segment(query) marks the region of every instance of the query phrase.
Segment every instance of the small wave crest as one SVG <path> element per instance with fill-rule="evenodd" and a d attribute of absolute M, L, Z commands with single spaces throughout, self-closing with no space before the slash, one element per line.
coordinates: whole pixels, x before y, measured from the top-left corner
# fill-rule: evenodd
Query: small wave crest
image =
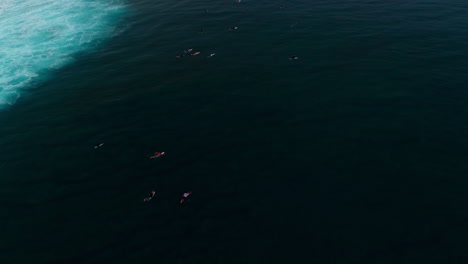
<path fill-rule="evenodd" d="M 20 96 L 21 89 L 31 84 L 33 80 L 44 77 L 48 70 L 60 68 L 73 60 L 73 54 L 91 49 L 97 45 L 99 41 L 114 36 L 118 31 L 115 24 L 127 13 L 127 6 L 120 0 L 111 1 L 97 0 L 3 0 L 0 4 L 0 107 L 13 104 Z"/>

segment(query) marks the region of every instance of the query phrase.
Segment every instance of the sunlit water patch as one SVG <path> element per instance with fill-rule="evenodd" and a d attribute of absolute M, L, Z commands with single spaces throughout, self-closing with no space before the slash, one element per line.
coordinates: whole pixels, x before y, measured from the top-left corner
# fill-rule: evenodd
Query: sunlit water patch
<path fill-rule="evenodd" d="M 33 80 L 40 80 L 52 69 L 60 68 L 73 60 L 73 55 L 79 52 L 85 52 L 97 46 L 101 40 L 111 37 L 120 31 L 119 20 L 126 14 L 128 9 L 123 0 L 5 0 L 1 0 L 0 5 L 0 107 L 13 104 L 20 96 L 22 89 L 31 85 Z"/>

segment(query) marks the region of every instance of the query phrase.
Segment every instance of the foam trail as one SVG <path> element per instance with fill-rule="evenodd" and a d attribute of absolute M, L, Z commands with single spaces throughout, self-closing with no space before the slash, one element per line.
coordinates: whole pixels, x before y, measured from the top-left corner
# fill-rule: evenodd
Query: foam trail
<path fill-rule="evenodd" d="M 74 54 L 92 49 L 102 40 L 112 36 L 117 32 L 116 23 L 126 14 L 128 7 L 120 0 L 4 0 L 0 0 L 0 107 L 13 104 L 20 96 L 21 89 L 31 85 L 32 81 L 45 76 L 50 69 L 59 68 L 72 61 Z"/>

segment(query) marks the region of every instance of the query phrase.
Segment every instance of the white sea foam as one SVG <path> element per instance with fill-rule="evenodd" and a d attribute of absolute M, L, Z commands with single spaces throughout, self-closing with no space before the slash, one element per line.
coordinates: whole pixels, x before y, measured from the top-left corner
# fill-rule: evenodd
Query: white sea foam
<path fill-rule="evenodd" d="M 71 62 L 74 54 L 92 49 L 102 40 L 110 37 L 118 32 L 117 23 L 127 12 L 127 6 L 121 0 L 7 0 L 0 0 L 0 107 L 14 103 L 19 97 L 22 89 L 31 85 L 32 81 L 45 75 L 48 70 L 59 68 Z"/>

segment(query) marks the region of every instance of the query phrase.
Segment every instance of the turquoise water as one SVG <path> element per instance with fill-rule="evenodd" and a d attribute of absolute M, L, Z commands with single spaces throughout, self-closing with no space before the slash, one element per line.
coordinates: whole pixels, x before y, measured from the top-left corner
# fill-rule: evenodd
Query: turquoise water
<path fill-rule="evenodd" d="M 0 113 L 0 233 L 1 263 L 336 263 L 464 263 L 468 234 L 466 227 L 468 121 L 467 117 L 468 5 L 463 1 L 273 1 L 184 1 L 146 1 L 102 2 L 96 26 L 100 28 L 84 47 L 76 47 L 65 55 L 55 54 L 60 67 L 52 67 L 54 59 L 40 61 L 30 71 L 38 78 L 11 89 L 21 95 L 14 104 L 4 107 Z M 193 190 L 191 198 L 183 207 L 178 203 L 181 193 Z M 202 52 L 197 56 L 174 57 L 189 48 Z M 150 204 L 141 202 L 153 188 L 157 194 Z M 157 150 L 168 154 L 159 160 L 148 159 Z M 87 16 L 89 7 L 73 14 Z M 98 141 L 106 143 L 101 149 L 93 149 Z M 289 61 L 291 55 L 299 56 L 299 61 Z M 88 24 L 77 24 L 76 29 L 86 28 Z M 67 14 L 56 13 L 58 21 Z"/>
<path fill-rule="evenodd" d="M 89 51 L 107 38 L 111 37 L 123 30 L 114 26 L 125 13 L 127 8 L 122 1 L 92 1 L 80 0 L 76 1 L 50 0 L 10 0 L 0 3 L 0 89 L 0 107 L 13 104 L 21 96 L 22 90 L 30 88 L 50 75 L 52 71 L 72 62 L 76 53 Z"/>

